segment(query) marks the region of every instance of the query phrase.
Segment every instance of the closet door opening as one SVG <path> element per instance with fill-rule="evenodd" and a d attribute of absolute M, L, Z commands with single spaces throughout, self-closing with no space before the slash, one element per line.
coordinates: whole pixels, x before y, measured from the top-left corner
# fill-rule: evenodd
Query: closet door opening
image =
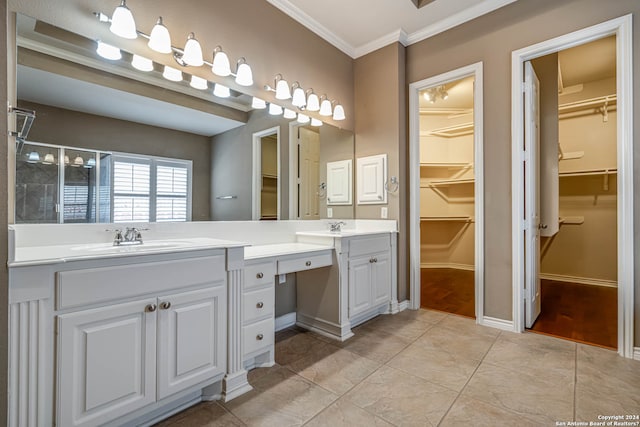
<path fill-rule="evenodd" d="M 539 124 L 525 118 L 525 129 L 538 125 L 539 139 L 525 142 L 530 153 L 539 153 L 537 170 L 527 176 L 536 191 L 525 189 L 529 202 L 527 209 L 535 206 L 535 192 L 539 193 L 539 207 L 529 215 L 540 218 L 524 234 L 531 233 L 527 241 L 539 236 L 539 255 L 529 265 L 538 265 L 538 272 L 528 270 L 527 275 L 536 275 L 527 281 L 526 326 L 532 331 L 614 349 L 618 348 L 618 243 L 617 124 L 616 36 L 613 35 L 525 62 L 525 70 L 532 68 L 539 81 Z M 526 82 L 524 90 L 531 90 Z"/>
<path fill-rule="evenodd" d="M 474 123 L 474 87 L 475 75 L 462 78 L 419 90 L 419 131 L 420 177 L 419 207 L 420 213 L 420 307 L 452 313 L 472 318 L 476 318 L 476 183 Z"/>

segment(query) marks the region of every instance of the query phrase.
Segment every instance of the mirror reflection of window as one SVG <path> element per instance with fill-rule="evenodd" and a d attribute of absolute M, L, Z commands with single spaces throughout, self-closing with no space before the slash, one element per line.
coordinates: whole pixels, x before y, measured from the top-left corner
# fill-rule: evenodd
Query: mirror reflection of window
<path fill-rule="evenodd" d="M 70 149 L 64 149 L 64 182 L 62 199 L 63 203 L 63 223 L 92 223 L 96 222 L 96 153 L 94 152 Z"/>

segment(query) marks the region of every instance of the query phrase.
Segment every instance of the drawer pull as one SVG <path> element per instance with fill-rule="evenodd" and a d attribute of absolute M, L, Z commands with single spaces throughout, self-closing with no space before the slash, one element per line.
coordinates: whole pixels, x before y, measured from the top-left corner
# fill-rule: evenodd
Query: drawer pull
<path fill-rule="evenodd" d="M 372 263 L 374 262 L 374 259 L 372 258 L 370 258 L 369 262 Z"/>
<path fill-rule="evenodd" d="M 263 340 L 264 337 L 263 334 L 259 334 L 256 336 L 256 340 L 261 341 L 259 340 Z"/>
<path fill-rule="evenodd" d="M 145 307 L 145 312 L 152 313 L 150 312 L 155 312 L 157 308 L 157 305 L 155 304 L 150 304 Z"/>
<path fill-rule="evenodd" d="M 373 262 L 376 263 L 377 263 L 378 259 L 377 261 L 377 258 L 373 258 Z"/>
<path fill-rule="evenodd" d="M 308 267 L 310 267 L 312 263 L 310 262 L 312 261 L 306 261 L 305 265 Z"/>
<path fill-rule="evenodd" d="M 166 310 L 170 308 L 171 306 L 171 302 L 167 301 L 160 303 L 160 308 L 164 310 Z"/>
<path fill-rule="evenodd" d="M 260 272 L 256 274 L 256 278 L 258 279 L 262 279 L 264 276 L 262 272 Z"/>
<path fill-rule="evenodd" d="M 258 302 L 256 305 L 257 308 L 259 309 L 263 308 L 264 304 L 263 302 Z"/>

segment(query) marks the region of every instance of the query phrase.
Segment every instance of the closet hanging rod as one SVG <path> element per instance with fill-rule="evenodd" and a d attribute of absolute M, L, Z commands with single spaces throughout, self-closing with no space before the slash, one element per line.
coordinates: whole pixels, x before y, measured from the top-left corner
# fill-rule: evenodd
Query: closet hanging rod
<path fill-rule="evenodd" d="M 615 167 L 611 169 L 599 169 L 583 170 L 567 172 L 559 172 L 559 176 L 569 177 L 574 176 L 579 176 L 600 175 L 617 174 L 617 170 Z"/>
<path fill-rule="evenodd" d="M 558 107 L 559 113 L 567 110 L 576 109 L 595 107 L 607 103 L 613 103 L 617 102 L 617 95 L 615 94 L 592 98 L 584 100 L 561 104 Z"/>

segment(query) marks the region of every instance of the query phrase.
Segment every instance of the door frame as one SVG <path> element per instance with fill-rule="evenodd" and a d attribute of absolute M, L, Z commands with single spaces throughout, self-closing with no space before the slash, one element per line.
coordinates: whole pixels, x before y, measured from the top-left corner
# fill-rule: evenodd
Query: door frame
<path fill-rule="evenodd" d="M 252 140 L 252 220 L 260 220 L 261 214 L 262 158 L 261 139 L 266 136 L 276 135 L 277 139 L 277 178 L 276 182 L 277 190 L 277 219 L 280 220 L 281 216 L 281 190 L 280 185 L 281 179 L 280 126 L 275 126 L 252 134 Z"/>
<path fill-rule="evenodd" d="M 420 122 L 419 100 L 420 91 L 431 87 L 474 76 L 474 171 L 475 183 L 474 195 L 475 203 L 475 234 L 474 238 L 475 250 L 475 307 L 476 323 L 485 324 L 484 313 L 484 173 L 483 126 L 483 61 L 466 66 L 410 84 L 409 89 L 409 129 L 410 133 L 409 144 L 410 180 L 410 227 L 411 231 L 409 236 L 410 244 L 410 308 L 417 310 L 420 306 L 420 277 L 421 273 L 420 252 Z"/>
<path fill-rule="evenodd" d="M 629 358 L 633 357 L 634 288 L 633 193 L 633 104 L 632 15 L 630 14 L 517 50 L 512 52 L 512 223 L 512 268 L 513 298 L 512 307 L 513 329 L 517 332 L 524 332 L 525 258 L 525 241 L 523 232 L 527 224 L 524 207 L 525 194 L 523 177 L 525 157 L 524 148 L 524 107 L 522 87 L 524 62 L 612 35 L 616 35 L 617 89 L 617 161 L 618 165 L 617 212 L 618 272 L 618 353 L 622 356 Z"/>

